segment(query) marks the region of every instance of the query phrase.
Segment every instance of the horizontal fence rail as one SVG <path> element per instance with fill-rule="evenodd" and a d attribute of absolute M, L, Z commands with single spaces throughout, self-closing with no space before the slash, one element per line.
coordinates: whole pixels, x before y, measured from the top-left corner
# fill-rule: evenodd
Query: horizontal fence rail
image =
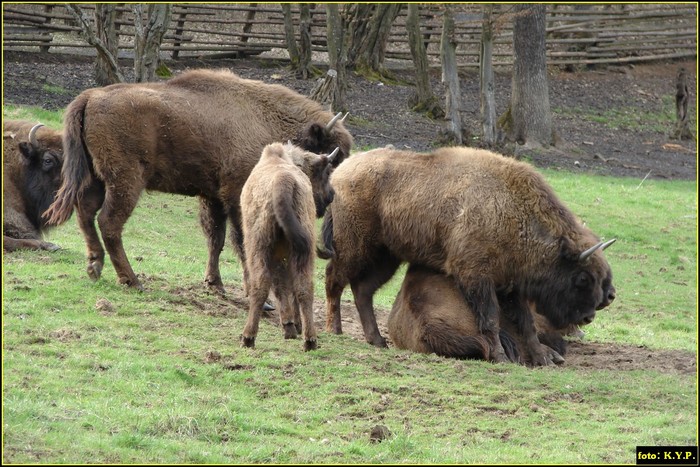
<path fill-rule="evenodd" d="M 697 4 L 672 4 L 547 5 L 547 62 L 552 65 L 607 64 L 638 62 L 677 58 L 692 58 L 697 56 Z M 280 4 L 238 4 L 174 4 L 170 25 L 161 48 L 167 58 L 212 58 L 253 56 L 275 51 L 277 59 L 286 55 L 283 14 Z M 93 49 L 79 36 L 80 29 L 71 14 L 60 4 L 41 3 L 21 4 L 3 3 L 3 50 L 71 52 Z M 463 67 L 478 67 L 482 23 L 481 4 L 454 4 L 458 66 Z M 433 65 L 439 64 L 443 9 L 439 4 L 420 5 L 420 25 L 429 59 Z M 512 5 L 494 5 L 494 16 L 501 19 L 496 26 L 493 59 L 495 66 L 512 66 L 512 20 L 507 16 Z M 405 60 L 410 67 L 411 56 L 406 28 L 406 7 L 392 25 L 385 57 L 400 62 Z M 326 53 L 326 17 L 324 4 L 311 4 L 311 46 L 313 52 Z M 117 22 L 120 51 L 126 54 L 133 49 L 134 31 L 133 12 L 129 6 L 119 6 Z M 299 11 L 295 3 L 292 10 L 295 29 L 298 33 Z M 94 4 L 80 4 L 85 11 L 94 12 Z"/>

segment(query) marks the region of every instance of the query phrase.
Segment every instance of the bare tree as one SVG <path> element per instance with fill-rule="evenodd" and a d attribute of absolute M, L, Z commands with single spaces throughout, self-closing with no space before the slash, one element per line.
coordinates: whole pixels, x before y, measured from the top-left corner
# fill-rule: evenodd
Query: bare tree
<path fill-rule="evenodd" d="M 443 27 L 441 43 L 442 81 L 447 83 L 446 104 L 446 112 L 449 123 L 448 135 L 459 145 L 463 144 L 461 115 L 459 111 L 461 99 L 458 73 L 456 59 L 456 50 L 455 27 L 452 8 L 452 5 L 446 3 L 443 21 Z"/>
<path fill-rule="evenodd" d="M 143 4 L 133 4 L 132 9 L 134 13 L 135 36 L 134 45 L 134 69 L 136 82 L 145 82 L 155 80 L 156 70 L 160 61 L 160 46 L 170 23 L 172 4 L 166 3 L 152 3 L 147 5 L 146 15 L 144 19 Z"/>
<path fill-rule="evenodd" d="M 671 137 L 681 140 L 695 139 L 693 134 L 690 130 L 689 126 L 688 113 L 689 91 L 687 71 L 684 67 L 680 67 L 677 74 L 676 81 L 676 93 L 675 97 L 676 107 L 676 114 L 677 118 L 676 127 Z"/>
<path fill-rule="evenodd" d="M 549 100 L 546 64 L 546 45 L 545 41 L 546 27 L 546 4 L 518 4 L 514 7 L 513 48 L 513 62 L 512 93 L 510 107 L 499 121 L 511 141 L 532 146 L 549 146 L 555 144 L 555 137 Z"/>
<path fill-rule="evenodd" d="M 482 32 L 480 46 L 480 108 L 482 127 L 482 143 L 488 147 L 494 147 L 497 137 L 496 124 L 495 89 L 492 56 L 494 36 L 493 13 L 493 4 L 484 4 L 482 8 L 483 13 Z"/>
<path fill-rule="evenodd" d="M 419 112 L 424 112 L 432 118 L 440 118 L 444 117 L 444 112 L 434 94 L 430 85 L 430 81 L 428 59 L 426 49 L 420 29 L 418 12 L 420 7 L 415 3 L 408 3 L 408 14 L 406 22 L 406 27 L 408 31 L 410 47 L 416 74 L 416 94 L 411 103 L 412 110 Z"/>
<path fill-rule="evenodd" d="M 290 65 L 292 69 L 296 71 L 297 77 L 306 79 L 313 74 L 311 63 L 311 31 L 310 8 L 308 3 L 303 3 L 299 4 L 300 9 L 299 32 L 300 32 L 299 45 L 298 47 L 294 31 L 293 17 L 291 9 L 291 4 L 286 3 L 282 3 L 285 36 L 287 47 L 290 57 Z"/>
<path fill-rule="evenodd" d="M 85 39 L 87 43 L 95 47 L 99 58 L 99 62 L 104 68 L 102 76 L 110 77 L 108 84 L 126 81 L 119 69 L 116 53 L 112 51 L 112 44 L 105 44 L 101 38 L 97 35 L 93 29 L 91 20 L 78 4 L 65 4 L 66 10 L 74 16 L 78 23 L 81 29 L 81 36 Z"/>
<path fill-rule="evenodd" d="M 286 39 L 287 50 L 290 56 L 291 66 L 293 70 L 297 70 L 299 66 L 299 52 L 296 41 L 294 30 L 293 20 L 290 3 L 280 3 L 283 11 L 284 25 L 285 40 Z"/>
<path fill-rule="evenodd" d="M 116 21 L 117 17 L 117 5 L 112 3 L 97 3 L 95 6 L 95 16 L 96 36 L 101 40 L 105 47 L 114 58 L 118 61 L 118 41 Z M 109 61 L 102 55 L 98 53 L 95 65 L 95 79 L 98 84 L 103 86 L 119 82 L 120 81 Z"/>
<path fill-rule="evenodd" d="M 332 110 L 336 112 L 341 111 L 346 111 L 347 80 L 346 75 L 347 51 L 345 37 L 345 29 L 339 11 L 338 4 L 332 3 L 326 3 L 327 27 L 327 38 L 329 61 L 329 69 L 337 71 L 333 77 L 329 72 L 327 79 L 332 79 L 335 83 L 329 91 Z"/>

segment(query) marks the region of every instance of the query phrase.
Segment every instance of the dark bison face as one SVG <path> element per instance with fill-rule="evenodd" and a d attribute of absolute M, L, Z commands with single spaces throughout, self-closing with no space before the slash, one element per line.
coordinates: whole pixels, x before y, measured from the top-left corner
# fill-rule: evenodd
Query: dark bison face
<path fill-rule="evenodd" d="M 330 177 L 334 168 L 332 164 L 334 158 L 329 158 L 324 156 L 314 163 L 311 169 L 312 173 L 310 178 L 314 199 L 316 211 L 316 217 L 319 218 L 323 216 L 327 207 L 333 200 L 335 194 L 330 182 Z"/>
<path fill-rule="evenodd" d="M 341 148 L 333 163 L 334 168 L 350 155 L 352 144 L 352 137 L 342 125 L 343 124 L 337 121 L 330 129 L 317 123 L 313 123 L 307 126 L 293 141 L 294 144 L 308 151 L 318 154 L 328 154 L 337 148 Z"/>
<path fill-rule="evenodd" d="M 609 306 L 615 298 L 616 292 L 612 282 L 612 272 L 601 251 L 595 251 L 585 259 L 580 259 L 580 253 L 571 254 L 565 251 L 560 257 L 558 263 L 550 271 L 528 286 L 528 297 L 536 302 L 538 312 L 548 317 L 553 327 L 559 329 L 564 328 L 572 324 L 583 325 L 591 323 L 594 319 L 597 311 Z"/>
<path fill-rule="evenodd" d="M 45 226 L 44 221 L 40 218 L 40 213 L 44 212 L 53 201 L 55 194 L 60 187 L 62 178 L 61 173 L 63 161 L 63 156 L 61 152 L 51 149 L 44 148 L 27 142 L 19 142 L 19 150 L 23 157 L 22 161 L 23 165 L 22 178 L 24 184 L 23 188 L 25 195 L 29 201 L 26 214 L 38 226 Z"/>

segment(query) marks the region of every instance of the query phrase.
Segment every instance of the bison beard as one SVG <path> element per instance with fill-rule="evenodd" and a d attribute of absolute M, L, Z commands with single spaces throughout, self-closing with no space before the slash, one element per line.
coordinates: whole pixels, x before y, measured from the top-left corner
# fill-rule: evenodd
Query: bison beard
<path fill-rule="evenodd" d="M 241 195 L 241 207 L 243 226 L 246 276 L 250 279 L 246 287 L 250 298 L 248 319 L 242 335 L 242 344 L 246 347 L 254 347 L 261 315 L 262 306 L 271 287 L 280 304 L 280 321 L 285 333 L 285 338 L 295 338 L 300 330 L 304 336 L 304 350 L 316 349 L 316 333 L 313 318 L 313 246 L 315 242 L 315 216 L 322 215 L 334 195 L 329 182 L 333 154 L 329 157 L 299 150 L 293 146 L 276 143 L 265 147 L 260 160 L 254 168 L 244 186 Z M 300 169 L 299 165 L 308 167 L 309 177 Z M 303 158 L 307 163 L 293 163 L 295 159 Z"/>
<path fill-rule="evenodd" d="M 351 156 L 336 169 L 331 180 L 336 195 L 323 223 L 324 251 L 318 253 L 331 257 L 326 269 L 327 329 L 340 334 L 340 297 L 346 285 L 350 283 L 367 342 L 386 347 L 386 342 L 379 332 L 372 306 L 373 293 L 392 276 L 402 261 L 425 266 L 453 277 L 466 303 L 475 314 L 478 327 L 492 350 L 490 360 L 500 362 L 509 360 L 499 339 L 499 306 L 497 294 L 510 294 L 513 304 L 508 310 L 527 351 L 527 357 L 535 366 L 553 363 L 553 359 L 538 340 L 530 309 L 529 302 L 557 328 L 592 321 L 596 311 L 610 303 L 614 297 L 611 270 L 602 253 L 604 246 L 559 200 L 541 176 L 529 165 L 486 151 L 467 148 L 443 148 L 427 155 L 383 148 Z"/>
<path fill-rule="evenodd" d="M 267 144 L 291 140 L 305 149 L 327 153 L 339 146 L 338 163 L 351 152 L 352 138 L 345 128 L 317 103 L 285 87 L 241 78 L 227 71 L 192 70 L 163 83 L 118 84 L 84 91 L 67 107 L 64 119 L 65 163 L 63 169 L 63 183 L 54 202 L 45 214 L 51 223 L 62 223 L 75 205 L 79 224 L 87 243 L 88 275 L 95 280 L 101 276 L 105 253 L 95 226 L 96 215 L 103 241 L 117 273 L 119 282 L 142 289 L 122 246 L 122 230 L 144 189 L 200 197 L 200 222 L 208 242 L 209 255 L 205 276 L 207 285 L 223 291 L 218 259 L 224 245 L 227 218 L 232 223 L 231 242 L 244 263 L 239 199 L 242 187 Z"/>
<path fill-rule="evenodd" d="M 61 169 L 63 161 L 61 132 L 28 121 L 14 120 L 3 121 L 4 136 L 3 157 L 3 247 L 6 252 L 21 249 L 40 249 L 52 251 L 59 249 L 57 245 L 42 240 L 43 234 L 51 228 L 40 216 L 53 201 L 54 195 L 61 183 Z"/>

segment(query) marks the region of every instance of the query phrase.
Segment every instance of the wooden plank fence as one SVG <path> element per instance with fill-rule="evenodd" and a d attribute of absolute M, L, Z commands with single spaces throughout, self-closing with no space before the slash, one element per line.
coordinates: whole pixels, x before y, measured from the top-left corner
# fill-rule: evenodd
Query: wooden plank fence
<path fill-rule="evenodd" d="M 697 54 L 697 3 L 681 4 L 656 4 L 562 5 L 549 5 L 547 16 L 547 44 L 548 64 L 555 65 L 602 64 L 648 61 L 677 58 L 695 58 Z M 275 50 L 277 58 L 286 56 L 282 9 L 279 4 L 202 4 L 174 4 L 170 26 L 162 47 L 165 57 L 179 58 L 238 57 L 258 55 Z M 92 48 L 79 36 L 79 27 L 63 5 L 46 3 L 3 4 L 3 50 L 49 51 L 73 54 L 78 48 L 89 52 Z M 481 4 L 454 4 L 458 63 L 459 67 L 477 67 L 481 29 Z M 442 12 L 440 4 L 423 4 L 421 8 L 421 28 L 429 57 L 433 65 L 439 64 L 439 46 L 442 27 Z M 504 16 L 494 43 L 494 66 L 510 66 L 512 62 L 512 21 L 505 16 L 511 6 L 499 4 L 497 10 Z M 409 67 L 411 58 L 405 25 L 406 13 L 405 8 L 392 26 L 386 57 Z M 311 29 L 312 51 L 321 53 L 326 51 L 326 24 L 325 7 L 316 3 L 311 10 Z M 129 6 L 120 6 L 118 12 L 119 49 L 126 56 L 133 48 L 133 12 Z M 297 27 L 299 12 L 295 4 L 292 9 Z M 81 4 L 82 9 L 94 11 L 94 4 Z"/>

